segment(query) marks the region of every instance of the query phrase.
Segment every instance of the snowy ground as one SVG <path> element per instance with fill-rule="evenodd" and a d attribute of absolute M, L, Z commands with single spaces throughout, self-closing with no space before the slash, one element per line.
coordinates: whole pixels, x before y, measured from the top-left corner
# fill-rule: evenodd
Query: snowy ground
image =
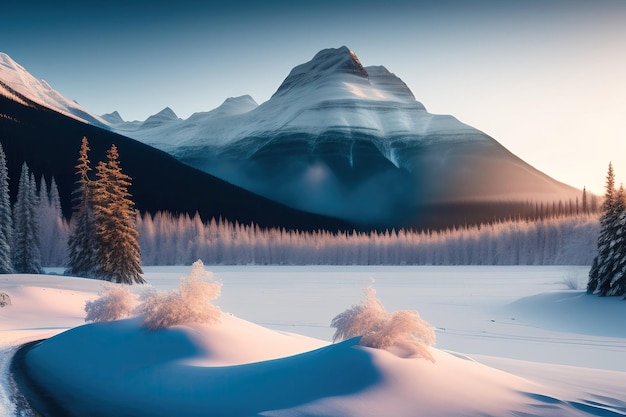
<path fill-rule="evenodd" d="M 191 325 L 154 333 L 142 330 L 136 320 L 78 327 L 33 349 L 29 360 L 62 401 L 89 415 L 91 406 L 110 415 L 206 415 L 207 409 L 222 416 L 270 415 L 275 416 L 447 416 L 462 415 L 611 416 L 626 415 L 626 301 L 594 297 L 568 288 L 566 281 L 576 281 L 585 286 L 586 267 L 208 267 L 223 284 L 222 295 L 216 302 L 227 313 L 218 325 Z M 8 363 L 16 345 L 54 335 L 84 324 L 84 302 L 97 297 L 103 282 L 56 276 L 0 275 L 0 289 L 10 294 L 13 306 L 0 309 L 0 416 L 18 415 L 7 382 Z M 387 310 L 413 309 L 436 328 L 437 344 L 431 351 L 437 362 L 395 356 L 389 352 L 356 346 L 354 340 L 328 346 L 334 330 L 329 325 L 332 318 L 363 298 L 362 288 L 373 286 Z M 189 274 L 191 267 L 146 268 L 146 280 L 157 289 L 176 289 L 180 277 Z M 124 355 L 127 350 L 138 351 L 136 355 Z"/>

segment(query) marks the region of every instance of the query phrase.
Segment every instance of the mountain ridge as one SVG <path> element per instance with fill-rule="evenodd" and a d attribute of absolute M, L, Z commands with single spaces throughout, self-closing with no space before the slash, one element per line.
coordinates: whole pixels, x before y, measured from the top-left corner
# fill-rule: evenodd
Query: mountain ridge
<path fill-rule="evenodd" d="M 320 51 L 308 62 L 295 66 L 269 100 L 243 114 L 211 120 L 187 120 L 141 132 L 126 132 L 131 136 L 164 150 L 186 163 L 269 198 L 300 209 L 306 209 L 356 222 L 393 227 L 412 227 L 423 223 L 417 219 L 426 212 L 437 213 L 436 207 L 482 202 L 484 206 L 530 200 L 546 201 L 574 198 L 578 191 L 547 176 L 515 156 L 493 138 L 449 115 L 430 114 L 400 78 L 383 66 L 363 66 L 354 52 L 343 46 Z"/>
<path fill-rule="evenodd" d="M 179 119 L 169 107 L 141 122 L 126 122 L 109 114 L 108 128 L 162 150 L 186 164 L 250 191 L 299 210 L 312 211 L 324 216 L 339 217 L 350 223 L 376 228 L 427 228 L 436 222 L 441 225 L 462 224 L 516 215 L 515 210 L 503 209 L 523 201 L 552 201 L 577 197 L 578 190 L 554 180 L 518 158 L 493 138 L 449 115 L 431 115 L 400 78 L 381 65 L 364 67 L 354 52 L 344 46 L 320 51 L 309 61 L 294 67 L 269 100 L 258 105 L 250 96 L 228 97 L 219 107 L 210 111 L 195 113 L 186 120 Z M 470 216 L 464 213 L 463 205 L 475 213 Z"/>
<path fill-rule="evenodd" d="M 212 218 L 222 218 L 243 224 L 254 224 L 264 227 L 310 230 L 324 229 L 335 230 L 349 230 L 356 226 L 340 220 L 296 210 L 254 194 L 182 163 L 164 152 L 137 141 L 109 131 L 77 120 L 40 105 L 27 106 L 0 95 L 0 108 L 7 117 L 0 117 L 0 142 L 6 154 L 10 180 L 11 200 L 15 201 L 21 165 L 26 162 L 38 181 L 42 175 L 49 181 L 53 176 L 57 184 L 65 217 L 69 219 L 72 209 L 72 194 L 75 184 L 75 166 L 82 137 L 88 137 L 91 149 L 89 156 L 91 161 L 105 160 L 106 150 L 114 143 L 119 148 L 121 168 L 133 179 L 130 189 L 137 210 L 154 214 L 158 211 L 193 215 L 197 212 L 206 221 Z"/>

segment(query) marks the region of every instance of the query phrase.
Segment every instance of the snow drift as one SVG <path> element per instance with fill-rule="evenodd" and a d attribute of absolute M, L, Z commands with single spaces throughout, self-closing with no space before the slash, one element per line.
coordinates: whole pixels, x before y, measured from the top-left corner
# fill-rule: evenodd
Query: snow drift
<path fill-rule="evenodd" d="M 482 326 L 499 325 L 483 318 L 496 312 L 488 307 L 512 308 L 509 302 L 525 295 L 534 296 L 512 306 L 519 310 L 557 307 L 559 297 L 539 297 L 540 293 L 564 286 L 553 278 L 563 272 L 564 268 L 438 268 L 444 275 L 429 275 L 432 268 L 317 268 L 297 269 L 220 267 L 216 273 L 224 284 L 224 294 L 218 300 L 223 310 L 241 311 L 266 323 L 262 326 L 224 312 L 214 324 L 182 324 L 159 330 L 145 329 L 141 317 L 82 325 L 84 301 L 96 299 L 103 282 L 62 276 L 4 275 L 2 287 L 14 303 L 1 311 L 0 332 L 0 415 L 24 415 L 10 400 L 6 378 L 7 361 L 15 344 L 55 335 L 25 353 L 27 370 L 59 404 L 78 415 L 155 416 L 187 415 L 258 416 L 416 417 L 421 416 L 618 416 L 626 413 L 623 389 L 626 383 L 625 372 L 526 362 L 483 356 L 477 361 L 465 355 L 428 347 L 435 363 L 419 358 L 401 358 L 385 350 L 360 346 L 358 337 L 333 345 L 325 341 L 269 329 L 267 325 L 280 320 L 296 328 L 302 308 L 319 317 L 329 305 L 334 309 L 349 302 L 360 287 L 350 283 L 353 276 L 374 274 L 386 278 L 376 280 L 385 304 L 398 306 L 399 292 L 423 304 L 431 321 L 443 335 L 456 329 L 469 332 L 466 343 L 486 332 L 472 334 L 472 323 L 480 322 Z M 544 352 L 546 338 L 556 345 L 565 335 L 540 328 L 540 320 L 527 327 L 518 310 L 519 322 L 499 326 L 499 338 L 509 338 L 523 349 Z M 146 270 L 146 279 L 160 290 L 173 290 L 179 283 L 181 267 Z M 580 367 L 604 350 L 592 346 L 576 360 Z M 624 307 L 613 302 L 604 313 L 617 317 Z M 566 340 L 560 345 L 562 354 L 578 350 Z M 389 273 L 401 276 L 397 288 L 390 285 Z M 304 293 L 319 301 L 310 305 L 301 300 Z M 486 280 L 487 271 L 502 277 L 495 281 Z M 613 356 L 623 358 L 624 349 L 614 348 Z M 487 332 L 491 344 L 497 344 L 497 334 Z M 326 298 L 316 299 L 319 287 Z M 503 329 L 518 329 L 507 336 Z M 284 270 L 292 277 L 285 281 Z M 503 356 L 516 352 L 500 351 Z M 488 363 L 507 372 L 482 364 Z"/>

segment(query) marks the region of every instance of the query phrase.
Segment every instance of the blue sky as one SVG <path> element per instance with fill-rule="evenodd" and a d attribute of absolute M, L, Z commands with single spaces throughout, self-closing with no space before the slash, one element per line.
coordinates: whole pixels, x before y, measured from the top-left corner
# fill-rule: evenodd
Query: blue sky
<path fill-rule="evenodd" d="M 462 1 L 325 1 L 308 2 L 278 1 L 233 1 L 222 4 L 181 1 L 33 2 L 25 1 L 4 5 L 0 14 L 0 48 L 34 75 L 98 115 L 116 110 L 127 120 L 143 119 L 169 105 L 183 119 L 195 112 L 213 109 L 228 97 L 249 94 L 259 103 L 269 99 L 293 66 L 308 61 L 321 49 L 346 45 L 356 53 L 364 65 L 383 65 L 405 81 L 418 100 L 432 113 L 450 114 L 490 135 L 519 156 L 558 180 L 601 193 L 608 161 L 614 161 L 618 182 L 626 179 L 626 1 L 533 0 L 521 1 L 497 0 Z"/>

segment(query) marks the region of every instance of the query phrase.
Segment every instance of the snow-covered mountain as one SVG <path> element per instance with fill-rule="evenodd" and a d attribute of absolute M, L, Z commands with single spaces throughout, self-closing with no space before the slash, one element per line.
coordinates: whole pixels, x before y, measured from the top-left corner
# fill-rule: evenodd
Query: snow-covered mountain
<path fill-rule="evenodd" d="M 175 121 L 180 120 L 171 108 L 167 107 L 162 110 L 156 114 L 149 117 L 141 124 L 140 129 L 148 129 L 161 126 L 169 123 Z"/>
<path fill-rule="evenodd" d="M 26 105 L 33 102 L 83 122 L 93 124 L 101 127 L 108 126 L 107 120 L 92 114 L 76 102 L 67 99 L 43 80 L 38 80 L 6 54 L 0 52 L 0 94 Z"/>
<path fill-rule="evenodd" d="M 430 114 L 400 78 L 382 66 L 363 66 L 353 51 L 344 47 L 322 50 L 309 61 L 294 68 L 269 100 L 259 105 L 249 96 L 227 98 L 222 105 L 212 111 L 196 113 L 183 121 L 168 107 L 144 121 L 125 121 L 117 112 L 95 117 L 74 102 L 67 100 L 43 81 L 38 81 L 6 55 L 0 55 L 0 92 L 21 104 L 36 103 L 74 118 L 138 140 L 167 152 L 185 163 L 250 191 L 297 209 L 340 218 L 367 228 L 415 227 L 428 228 L 482 222 L 519 215 L 528 203 L 575 199 L 578 191 L 545 175 L 512 154 L 491 137 L 451 116 Z"/>
<path fill-rule="evenodd" d="M 230 99 L 213 112 L 195 114 L 187 120 L 177 120 L 148 128 L 123 133 L 164 150 L 186 163 L 248 189 L 291 206 L 367 224 L 386 226 L 416 226 L 427 217 L 442 217 L 442 210 L 454 211 L 458 222 L 469 221 L 466 203 L 481 204 L 488 208 L 524 201 L 548 201 L 573 198 L 577 191 L 546 176 L 512 154 L 491 137 L 451 116 L 429 114 L 402 80 L 382 66 L 363 66 L 355 54 L 345 47 L 322 50 L 310 61 L 294 68 L 269 100 L 258 106 L 234 106 L 238 111 L 226 111 L 225 106 L 245 102 L 243 98 Z"/>

